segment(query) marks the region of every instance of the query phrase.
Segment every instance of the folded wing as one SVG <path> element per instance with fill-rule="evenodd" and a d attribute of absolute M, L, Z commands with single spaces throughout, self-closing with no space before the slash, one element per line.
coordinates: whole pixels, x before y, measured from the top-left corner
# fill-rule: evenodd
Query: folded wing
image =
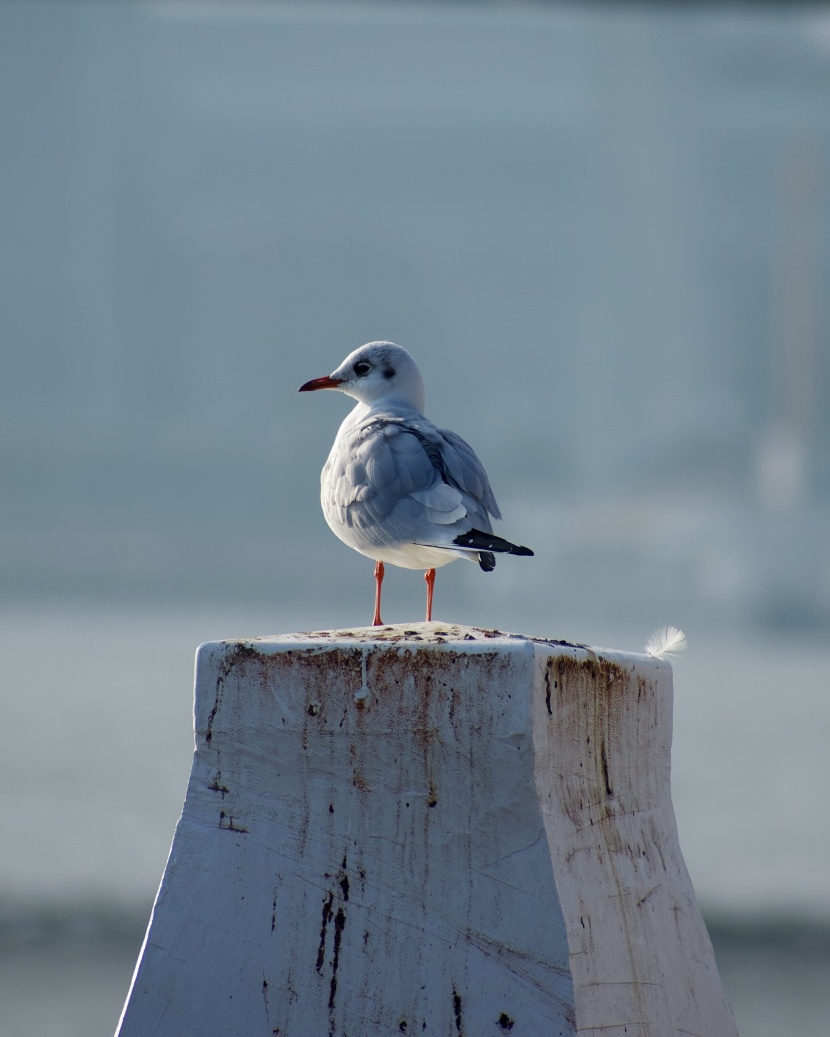
<path fill-rule="evenodd" d="M 349 537 L 364 548 L 410 543 L 458 549 L 454 538 L 473 529 L 491 531 L 490 516 L 501 517 L 485 472 L 473 449 L 458 435 L 439 429 L 426 419 L 408 420 L 393 415 L 377 416 L 351 429 L 335 446 L 323 473 L 323 506 L 328 516 L 349 530 Z"/>

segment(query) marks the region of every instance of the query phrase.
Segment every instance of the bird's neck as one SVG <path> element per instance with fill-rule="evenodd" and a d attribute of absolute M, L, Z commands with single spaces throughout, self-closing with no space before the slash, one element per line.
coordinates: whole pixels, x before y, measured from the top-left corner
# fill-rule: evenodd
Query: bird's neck
<path fill-rule="evenodd" d="M 373 409 L 367 403 L 358 402 L 355 406 L 347 415 L 341 425 L 341 429 L 347 428 L 360 423 Z"/>
<path fill-rule="evenodd" d="M 415 407 L 410 400 L 390 395 L 369 403 L 358 402 L 349 414 L 343 423 L 344 427 L 350 427 L 376 415 L 383 414 L 390 414 L 396 417 L 423 417 L 422 410 Z"/>

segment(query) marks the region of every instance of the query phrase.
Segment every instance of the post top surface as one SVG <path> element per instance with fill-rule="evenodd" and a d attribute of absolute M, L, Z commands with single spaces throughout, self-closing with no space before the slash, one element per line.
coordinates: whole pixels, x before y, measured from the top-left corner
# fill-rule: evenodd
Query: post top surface
<path fill-rule="evenodd" d="M 620 662 L 624 659 L 641 664 L 645 662 L 660 666 L 661 662 L 643 654 L 599 648 L 554 638 L 545 638 L 438 621 L 312 631 L 305 631 L 247 638 L 234 638 L 205 643 L 214 649 L 241 648 L 264 654 L 279 653 L 294 649 L 326 651 L 347 648 L 362 648 L 453 651 L 476 653 L 484 651 L 531 651 L 539 649 L 595 661 L 599 658 Z"/>
<path fill-rule="evenodd" d="M 532 643 L 586 650 L 587 646 L 560 640 L 535 637 L 492 629 L 435 621 L 376 626 L 367 626 L 326 630 L 293 632 L 248 638 L 232 638 L 217 643 L 238 643 L 265 648 L 301 643 L 306 646 L 318 644 L 322 647 L 349 646 L 360 644 L 407 646 L 425 645 L 436 646 L 449 644 L 462 646 L 485 643 L 491 646 L 508 644 L 512 646 Z"/>

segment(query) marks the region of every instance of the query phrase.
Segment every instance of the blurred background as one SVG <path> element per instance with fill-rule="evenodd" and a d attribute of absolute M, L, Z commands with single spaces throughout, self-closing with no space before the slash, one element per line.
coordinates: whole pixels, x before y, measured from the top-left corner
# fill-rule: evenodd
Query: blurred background
<path fill-rule="evenodd" d="M 0 778 L 5 814 L 0 857 L 0 1032 L 11 1037 L 93 1037 L 114 1031 L 183 799 L 190 766 L 193 652 L 202 640 L 367 624 L 372 616 L 372 565 L 332 537 L 318 508 L 318 474 L 349 401 L 335 393 L 298 397 L 301 382 L 328 373 L 361 342 L 388 337 L 413 351 L 426 378 L 429 417 L 469 438 L 487 467 L 505 516 L 500 532 L 537 550 L 533 563 L 506 558 L 490 576 L 462 563 L 439 572 L 435 615 L 444 619 L 637 651 L 657 625 L 681 625 L 692 648 L 675 666 L 674 798 L 680 835 L 742 1036 L 825 1035 L 830 1009 L 830 409 L 830 186 L 830 8 L 820 4 L 280 2 L 100 2 L 0 0 L 0 706 Z M 421 619 L 424 583 L 418 573 L 390 569 L 384 589 L 387 622 Z"/>

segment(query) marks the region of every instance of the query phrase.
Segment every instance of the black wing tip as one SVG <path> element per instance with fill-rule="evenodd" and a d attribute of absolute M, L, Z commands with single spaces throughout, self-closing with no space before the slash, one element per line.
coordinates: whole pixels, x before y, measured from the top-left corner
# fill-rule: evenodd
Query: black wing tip
<path fill-rule="evenodd" d="M 480 568 L 485 572 L 490 572 L 494 570 L 496 565 L 495 555 L 489 552 L 481 552 L 478 557 Z"/>
<path fill-rule="evenodd" d="M 534 552 L 529 548 L 514 544 L 494 534 L 473 529 L 456 537 L 453 543 L 461 547 L 481 549 L 482 554 L 489 554 L 492 558 L 492 552 L 505 553 L 522 556 L 533 556 Z"/>

